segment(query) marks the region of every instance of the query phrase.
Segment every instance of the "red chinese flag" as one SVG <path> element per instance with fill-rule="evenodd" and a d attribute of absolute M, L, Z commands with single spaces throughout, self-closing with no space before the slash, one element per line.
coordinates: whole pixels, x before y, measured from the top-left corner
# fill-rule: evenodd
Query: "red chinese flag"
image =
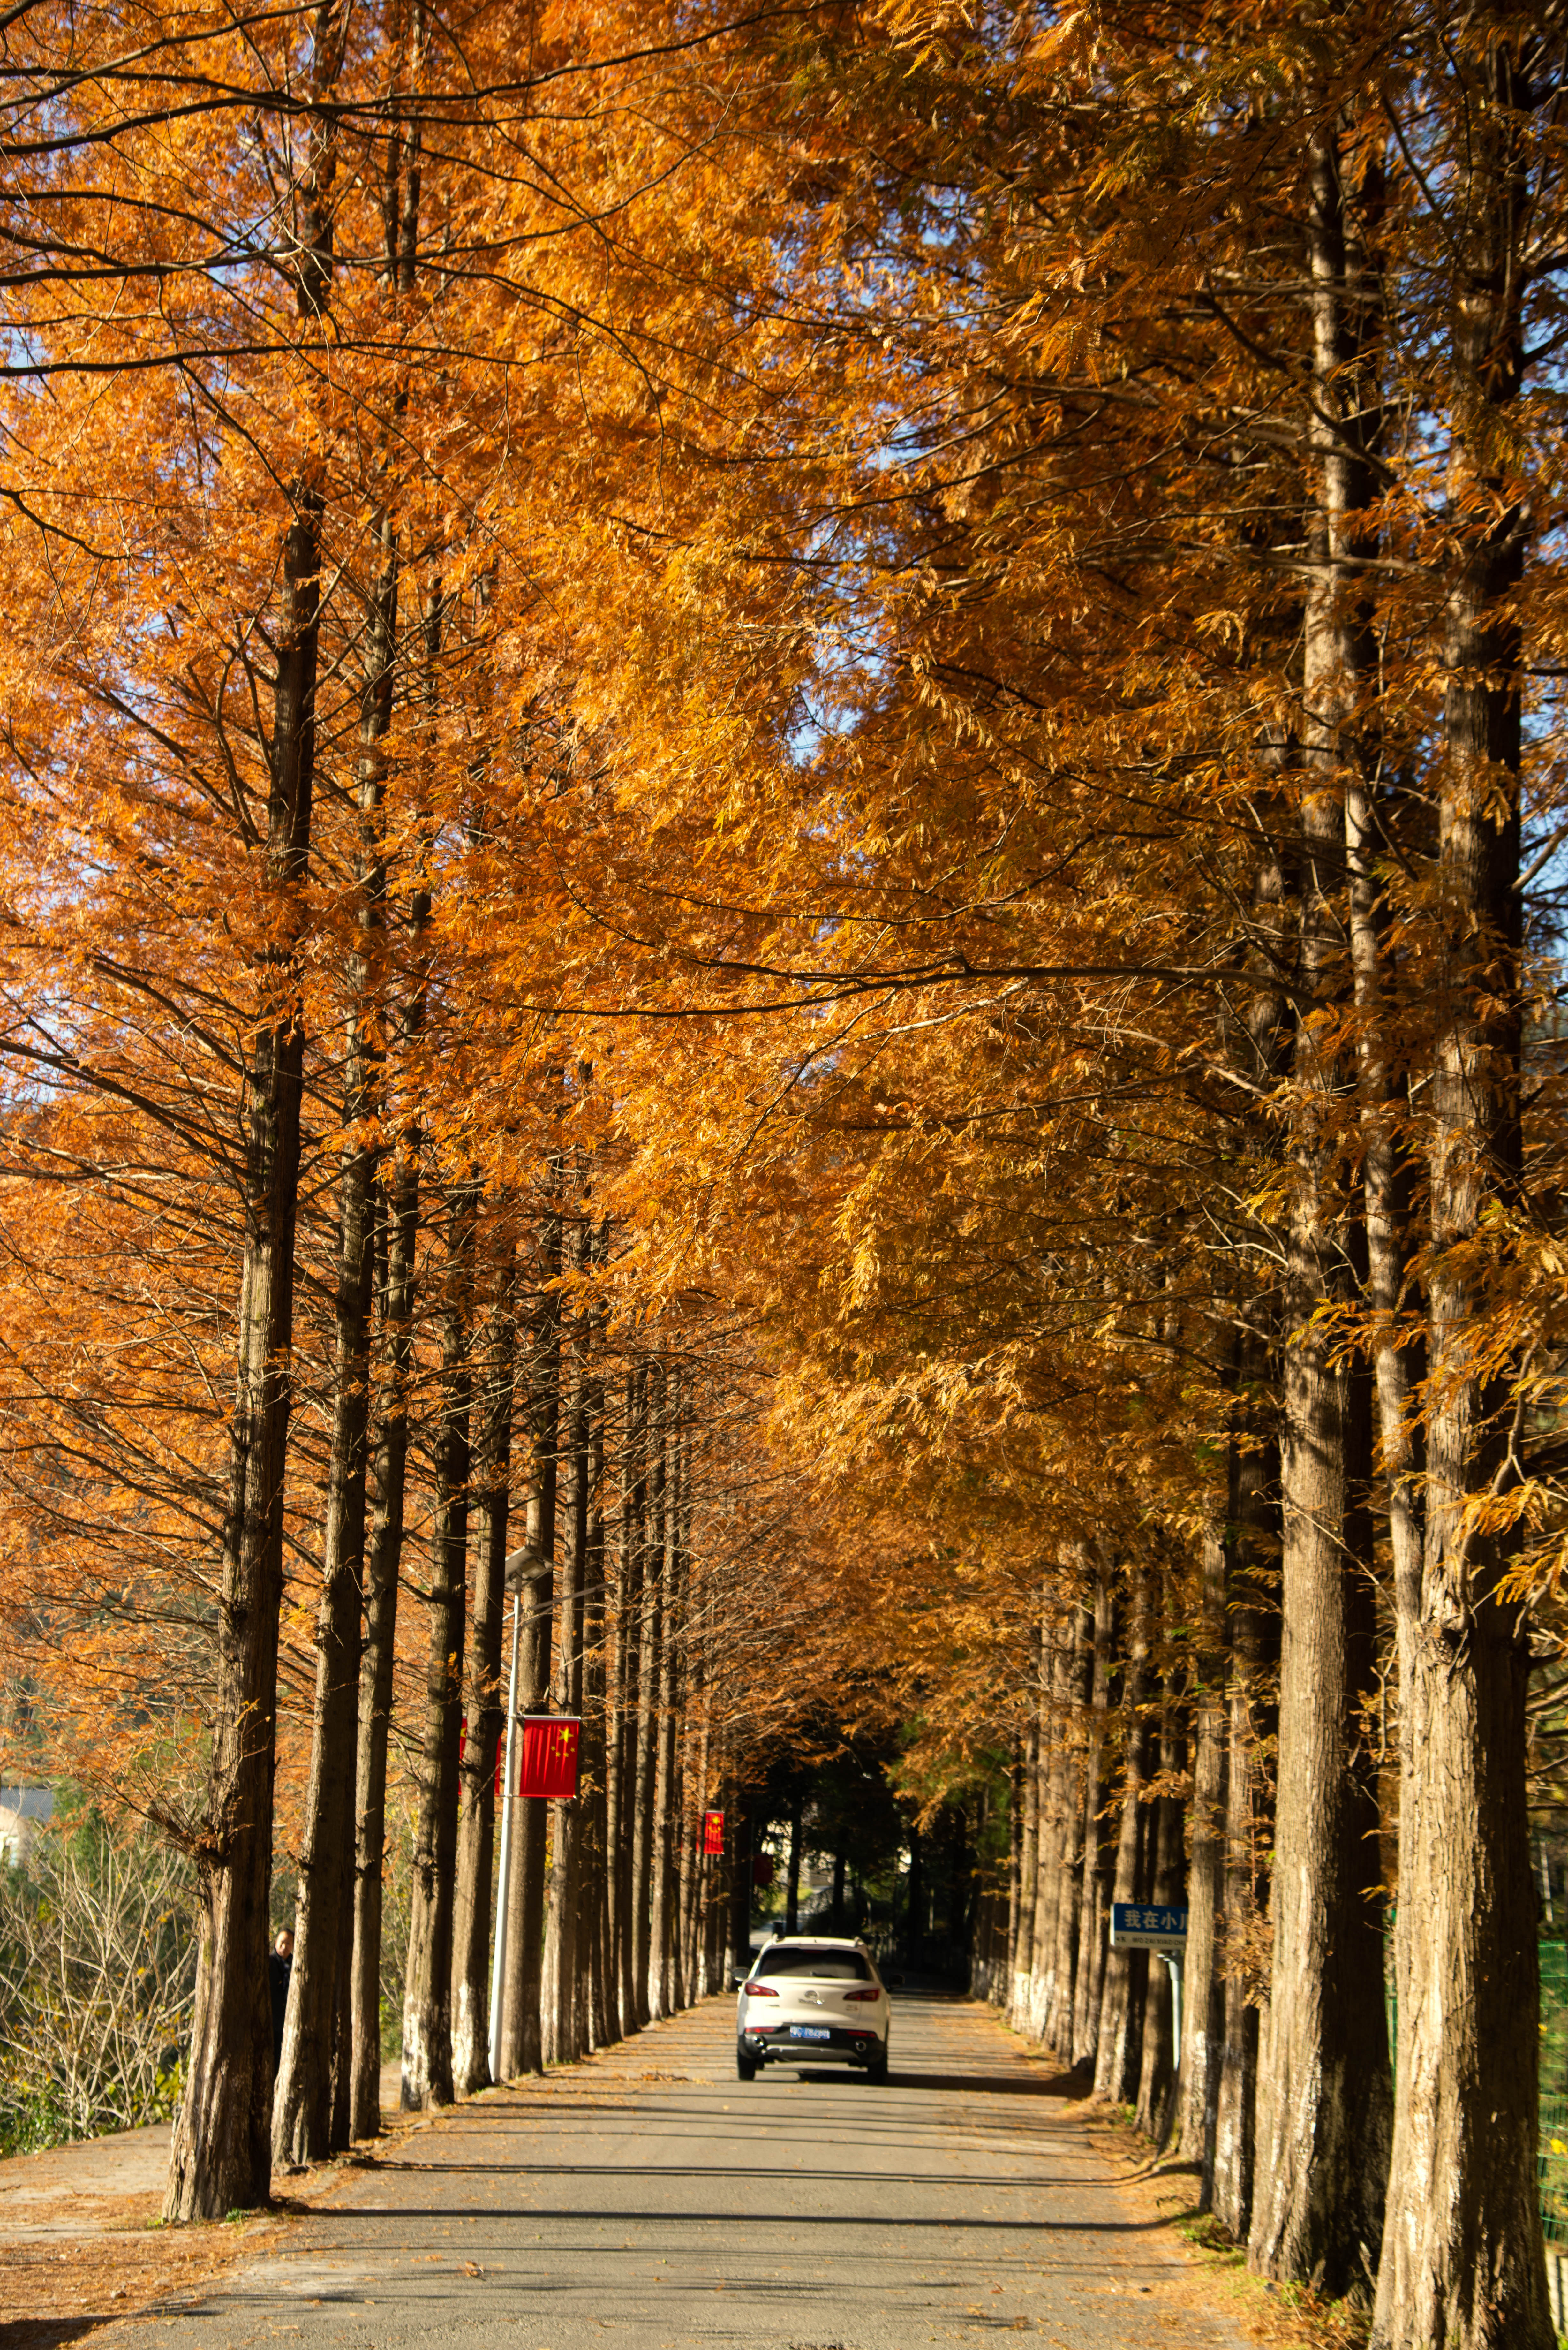
<path fill-rule="evenodd" d="M 711 1811 L 704 1814 L 704 1831 L 703 1850 L 705 1854 L 722 1856 L 724 1851 L 724 1814 L 721 1811 Z"/>
<path fill-rule="evenodd" d="M 576 1718 L 543 1717 L 525 1719 L 521 1724 L 522 1746 L 518 1789 L 521 1797 L 574 1798 L 577 1790 L 577 1751 L 580 1723 Z"/>

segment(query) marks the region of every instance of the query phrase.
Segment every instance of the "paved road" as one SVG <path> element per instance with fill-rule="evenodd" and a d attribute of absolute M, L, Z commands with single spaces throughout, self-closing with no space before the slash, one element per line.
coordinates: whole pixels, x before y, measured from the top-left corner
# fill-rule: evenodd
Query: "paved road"
<path fill-rule="evenodd" d="M 717 2000 L 582 2066 L 476 2101 L 385 2147 L 370 2167 L 350 2170 L 329 2204 L 292 2227 L 280 2249 L 242 2269 L 193 2309 L 95 2334 L 104 2350 L 244 2350 L 285 2340 L 296 2350 L 657 2350 L 742 2344 L 750 2350 L 907 2350 L 911 2344 L 991 2341 L 1001 2332 L 1043 2335 L 1063 2350 L 1240 2350 L 1241 2333 L 1209 2303 L 1210 2288 L 1157 2223 L 1150 2197 L 1119 2179 L 1090 2119 L 976 2004 L 910 1996 L 895 2002 L 892 2078 L 884 2089 L 847 2074 L 767 2072 L 753 2085 L 733 2076 L 733 2002 Z"/>

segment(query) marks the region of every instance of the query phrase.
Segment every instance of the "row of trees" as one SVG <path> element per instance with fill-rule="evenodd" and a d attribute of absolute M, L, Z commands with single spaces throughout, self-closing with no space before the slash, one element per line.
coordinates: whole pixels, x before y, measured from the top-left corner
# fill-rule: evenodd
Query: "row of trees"
<path fill-rule="evenodd" d="M 405 2050 L 412 2095 L 441 2085 L 441 2002 L 472 2031 L 483 1867 L 464 1845 L 452 1674 L 495 1638 L 509 1263 L 533 1556 L 556 1528 L 553 1670 L 606 1674 L 605 1866 L 575 1860 L 602 1929 L 627 1823 L 625 1724 L 701 1741 L 703 1713 L 607 1701 L 628 1575 L 688 1576 L 691 1654 L 755 1747 L 788 1716 L 904 1713 L 922 1796 L 1018 1754 L 1016 2012 L 1064 2036 L 1067 1974 L 1110 2080 L 1127 2087 L 1137 1983 L 1097 1950 L 1071 1840 L 1117 1829 L 1111 1884 L 1189 1880 L 1213 1914 L 1217 1991 L 1190 2000 L 1184 2098 L 1202 2095 L 1217 2197 L 1232 2196 L 1256 2038 L 1253 2260 L 1337 2288 L 1376 2269 L 1379 2345 L 1550 2341 L 1534 2188 L 1535 1896 L 1526 1835 L 1531 1693 L 1563 1561 L 1558 1012 L 1564 29 L 1552 8 L 1092 7 L 969 18 L 940 5 L 742 13 L 480 5 L 440 24 L 416 5 L 218 23 L 45 0 L 9 26 L 4 803 L 7 1588 L 61 1746 L 115 1722 L 119 1786 L 153 1802 L 202 1870 L 204 1948 L 171 2210 L 224 2210 L 264 2187 L 272 2114 L 261 1989 L 279 1721 L 315 1720 L 294 1783 L 309 1915 L 281 2109 L 307 2143 L 345 1976 L 348 1752 L 386 1713 L 363 1682 L 411 1499 L 429 1517 L 428 1668 L 410 1711 L 422 1814 Z M 644 1470 L 675 1371 L 681 1415 L 750 1430 L 690 1492 L 714 1532 L 652 1535 Z M 622 1578 L 596 1654 L 587 1614 L 596 1541 Z M 1398 2044 L 1386 2064 L 1383 1927 L 1394 1905 Z M 616 1972 L 579 1908 L 572 1984 Z"/>

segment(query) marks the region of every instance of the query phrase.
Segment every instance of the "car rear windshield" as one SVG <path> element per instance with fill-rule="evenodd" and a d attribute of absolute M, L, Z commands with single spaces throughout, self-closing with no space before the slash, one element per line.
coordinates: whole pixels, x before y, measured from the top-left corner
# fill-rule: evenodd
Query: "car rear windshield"
<path fill-rule="evenodd" d="M 787 1946 L 765 1949 L 757 1961 L 755 1972 L 762 1977 L 799 1973 L 827 1980 L 871 1981 L 871 1969 L 864 1954 L 857 1950 L 829 1947 Z"/>

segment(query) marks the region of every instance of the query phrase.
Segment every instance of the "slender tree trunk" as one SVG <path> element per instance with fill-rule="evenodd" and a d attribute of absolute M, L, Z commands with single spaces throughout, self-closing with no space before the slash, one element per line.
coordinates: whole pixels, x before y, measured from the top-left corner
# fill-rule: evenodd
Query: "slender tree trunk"
<path fill-rule="evenodd" d="M 268 2200 L 271 2171 L 272 2033 L 267 1969 L 278 1629 L 283 1585 L 284 1482 L 291 1398 L 295 1233 L 298 1184 L 303 1032 L 295 951 L 285 943 L 261 967 L 257 1023 L 245 1047 L 244 1239 L 236 1397 L 230 1440 L 230 1489 L 223 1538 L 214 1713 L 206 1811 L 197 1841 L 198 1965 L 188 2076 L 174 2132 L 165 2217 L 177 2221 L 214 2218 Z M 296 905 L 307 865 L 315 760 L 321 504 L 314 491 L 300 491 L 286 541 L 268 806 L 267 864 L 271 884 Z"/>
<path fill-rule="evenodd" d="M 1021 1739 L 1014 1739 L 1009 1777 L 1007 1886 L 1008 1893 L 1004 1947 L 1001 1955 L 1001 1977 L 992 1987 L 994 2004 L 1005 2008 L 1012 1999 L 1021 1922 L 1021 1881 L 1023 1864 L 1023 1746 Z"/>
<path fill-rule="evenodd" d="M 364 1586 L 369 1404 L 369 1346 L 377 1226 L 377 1152 L 369 1128 L 377 1106 L 380 1057 L 375 1035 L 382 985 L 378 953 L 386 879 L 381 836 L 381 743 L 389 726 L 397 598 L 396 542 L 389 516 L 379 526 L 380 568 L 369 603 L 360 701 L 358 798 L 359 824 L 358 930 L 348 973 L 351 999 L 343 1107 L 346 1139 L 340 1180 L 334 1411 L 317 1640 L 317 1657 L 311 1763 L 300 1852 L 294 1956 L 279 2072 L 272 2104 L 275 2161 L 313 2162 L 347 2144 L 351 2123 L 348 2062 L 334 2062 L 350 2040 L 340 2021 L 351 2012 L 354 1856 L 350 1835 L 358 1734 L 360 1627 Z"/>
<path fill-rule="evenodd" d="M 633 1888 L 631 1905 L 634 1944 L 634 1992 L 639 2026 L 649 2021 L 655 1806 L 661 1627 L 663 1443 L 662 1377 L 658 1365 L 647 1368 L 648 1519 L 644 1542 L 639 1672 L 639 1709 L 637 1720 L 633 1838 Z"/>
<path fill-rule="evenodd" d="M 556 1711 L 581 1718 L 583 1700 L 582 1617 L 587 1570 L 588 1490 L 588 1324 L 580 1311 L 576 1317 L 570 1352 L 569 1397 L 565 1434 L 565 1555 L 559 1580 L 555 1701 Z M 578 1915 L 581 1860 L 580 1799 L 553 1802 L 551 1808 L 552 1867 L 544 1974 L 544 2055 L 546 2063 L 574 2063 L 581 2051 L 577 2032 Z M 574 1259 L 577 1271 L 586 1270 L 591 1245 L 587 1219 L 580 1219 L 575 1234 Z"/>
<path fill-rule="evenodd" d="M 1137 2104 L 1137 2124 L 1158 2146 L 1164 2147 L 1170 2134 L 1176 2108 L 1178 2052 L 1174 2044 L 1173 1993 L 1169 1968 L 1156 1953 L 1151 1955 L 1144 2009 L 1140 2073 Z M 1168 1678 L 1162 1709 L 1160 1736 L 1160 1773 L 1165 1790 L 1152 1807 L 1153 1863 L 1149 1896 L 1158 1907 L 1182 1906 L 1185 1885 L 1185 1806 L 1173 1789 L 1186 1768 L 1186 1741 L 1180 1725 L 1180 1707 Z"/>
<path fill-rule="evenodd" d="M 1031 2036 L 1043 2040 L 1053 1995 L 1057 1920 L 1063 1890 L 1063 1858 L 1068 1837 L 1066 1812 L 1071 1763 L 1067 1733 L 1068 1696 L 1071 1676 L 1071 1617 L 1057 1609 L 1051 1617 L 1044 1638 L 1044 1660 L 1048 1685 L 1043 1692 L 1039 1806 L 1040 1821 L 1034 1923 L 1033 1937 L 1033 1962 L 1028 2027 Z"/>
<path fill-rule="evenodd" d="M 1235 2241 L 1245 2241 L 1251 2221 L 1255 2170 L 1259 2003 L 1266 1985 L 1257 1960 L 1266 1904 L 1273 1808 L 1271 1755 L 1276 1723 L 1276 1671 L 1280 1630 L 1274 1561 L 1279 1541 L 1275 1453 L 1251 1433 L 1251 1403 L 1239 1399 L 1230 1456 L 1231 1666 L 1229 1702 L 1222 1933 L 1223 2026 L 1217 2103 L 1213 2210 Z M 1267 1384 L 1267 1354 L 1262 1339 L 1251 1329 L 1244 1331 L 1239 1384 L 1242 1399 L 1259 1394 Z"/>
<path fill-rule="evenodd" d="M 798 1931 L 803 1832 L 803 1794 L 797 1788 L 792 1798 L 789 1818 L 790 1835 L 786 1884 L 785 1933 L 792 1936 Z"/>
<path fill-rule="evenodd" d="M 1223 2034 L 1223 1994 L 1218 1941 L 1224 1883 L 1228 1622 L 1225 1603 L 1225 1552 L 1220 1526 L 1205 1527 L 1200 1555 L 1197 1639 L 1191 1698 L 1194 1744 L 1188 1897 L 1189 1928 L 1184 1960 L 1179 2144 L 1185 2160 L 1199 2166 L 1199 2209 L 1211 2208 L 1220 2058 Z"/>
<path fill-rule="evenodd" d="M 1114 1864 L 1106 1827 L 1108 1726 L 1112 1700 L 1115 1603 L 1110 1577 L 1103 1563 L 1097 1570 L 1094 1606 L 1094 1655 L 1084 1763 L 1084 1864 L 1078 1937 L 1079 1962 L 1075 1986 L 1071 2056 L 1074 2067 L 1093 2066 L 1096 2058 L 1108 1932 L 1108 1908 Z"/>
<path fill-rule="evenodd" d="M 474 1523 L 474 1588 L 464 1690 L 467 1731 L 460 1762 L 452 2001 L 453 2081 L 459 2094 L 470 2096 L 489 2085 L 489 1974 L 496 1773 L 506 1711 L 501 1688 L 514 1391 L 515 1243 L 508 1232 L 496 1246 L 492 1305 L 477 1353 L 477 1419 L 471 1509 Z"/>
<path fill-rule="evenodd" d="M 596 1368 L 589 1380 L 587 1396 L 589 1510 L 587 1586 L 584 1602 L 584 1700 L 583 1766 L 585 1818 L 583 1931 L 587 1955 L 587 2044 L 597 2049 L 619 2037 L 614 1983 L 607 1804 L 607 1762 L 613 1728 L 613 1690 L 609 1685 L 607 1624 L 609 1601 L 604 1506 L 607 1439 L 605 1382 Z M 593 1262 L 602 1265 L 607 1248 L 603 1227 L 594 1242 Z M 596 1317 L 593 1359 L 602 1352 L 603 1312 Z"/>
<path fill-rule="evenodd" d="M 625 1954 L 625 1902 L 623 1765 L 627 1646 L 625 1631 L 629 1564 L 628 1460 L 630 1418 L 628 1405 L 617 1445 L 620 1465 L 613 1561 L 607 1543 L 607 1590 L 605 1743 L 605 1907 L 607 2024 L 615 2038 L 626 2031 L 623 1994 L 629 1974 Z"/>
<path fill-rule="evenodd" d="M 403 1538 L 419 1190 L 419 1136 L 406 1134 L 383 1218 L 378 1280 L 381 1332 L 371 1444 L 376 1498 L 367 1554 L 365 1652 L 361 1660 L 356 1771 L 355 1895 L 352 1971 L 351 2136 L 360 2139 L 379 2134 L 380 1975 L 388 1742 L 391 1713 L 398 1601 Z"/>
<path fill-rule="evenodd" d="M 701 1595 L 692 1552 L 691 1441 L 689 1423 L 682 1437 L 682 1578 L 686 1592 L 690 1760 L 687 1776 L 687 1799 L 682 1816 L 681 1879 L 685 1991 L 689 2004 L 703 1997 L 710 1987 L 702 1958 L 701 1926 L 701 1890 L 704 1867 L 702 1826 L 708 1794 L 711 1738 L 711 1710 L 705 1651 L 700 1630 L 702 1617 Z"/>
<path fill-rule="evenodd" d="M 551 1686 L 559 1433 L 561 1215 L 553 1204 L 541 1218 L 538 1291 L 529 1365 L 531 1459 L 528 1545 L 537 1561 L 524 1590 L 519 1666 L 519 1711 L 524 1716 L 544 1711 Z M 541 1998 L 544 1941 L 547 1814 L 540 1799 L 520 1799 L 512 1869 L 502 2043 L 504 2078 L 543 2070 Z M 552 1191 L 559 1185 L 559 1164 L 551 1160 Z"/>
<path fill-rule="evenodd" d="M 649 2006 L 654 2015 L 670 2015 L 680 2003 L 675 1968 L 676 1877 L 674 1865 L 674 1829 L 679 1804 L 677 1724 L 680 1708 L 680 1628 L 679 1609 L 677 1521 L 679 1503 L 675 1431 L 680 1411 L 680 1375 L 673 1369 L 667 1373 L 659 1449 L 663 1461 L 662 1482 L 656 1493 L 655 1527 L 661 1533 L 660 1619 L 651 1868 Z"/>
<path fill-rule="evenodd" d="M 431 1577 L 423 1743 L 419 1771 L 420 1808 L 413 1862 L 412 1907 L 403 2005 L 401 2103 L 404 2110 L 422 2110 L 452 2103 L 452 1989 L 465 1603 L 472 1371 L 469 1357 L 476 1199 L 473 1186 L 464 1183 L 449 1202 L 446 1292 L 441 1309 L 441 1417 L 435 1447 Z"/>
<path fill-rule="evenodd" d="M 637 1933 L 636 1775 L 641 1700 L 640 1669 L 645 1496 L 646 1374 L 641 1367 L 628 1373 L 625 1384 L 625 1426 L 619 1542 L 619 1588 L 617 1652 L 620 1699 L 618 1726 L 618 1831 L 613 1849 L 618 1889 L 618 1996 L 622 2035 L 639 2030 L 642 2021 L 637 1991 Z"/>
<path fill-rule="evenodd" d="M 1129 1903 L 1137 1898 L 1144 1786 L 1148 1776 L 1150 1730 L 1146 1712 L 1155 1604 L 1153 1570 L 1141 1565 L 1132 1571 L 1129 1599 L 1128 1649 L 1123 1697 L 1124 1761 L 1120 1818 L 1112 1903 Z M 1147 1952 L 1117 1948 L 1106 1954 L 1096 2063 L 1095 2094 L 1118 2104 L 1130 2103 L 1137 2095 L 1140 2060 L 1140 2027 L 1147 1970 Z"/>
<path fill-rule="evenodd" d="M 333 2151 L 334 2056 L 340 1978 L 350 1970 L 351 1944 L 342 1940 L 345 1880 L 352 1876 L 352 1821 L 364 1564 L 369 1401 L 369 1341 L 374 1246 L 374 1153 L 358 1134 L 348 1144 L 341 1184 L 337 1305 L 336 1385 L 321 1590 L 317 1620 L 317 1664 L 311 1763 L 300 1849 L 294 1953 L 279 2072 L 273 2102 L 273 2157 L 279 2165 L 318 2161 Z M 352 1128 L 367 1114 L 369 1091 L 365 1031 L 358 1015 L 353 1022 L 345 1123 Z"/>
<path fill-rule="evenodd" d="M 1026 2030 L 1031 2003 L 1034 1960 L 1034 1930 L 1040 1849 L 1041 1688 L 1044 1668 L 1044 1635 L 1038 1616 L 1030 1628 L 1030 1663 L 1022 1750 L 1023 1811 L 1018 1894 L 1017 1929 L 1012 1955 L 1008 2021 L 1015 2030 Z"/>
<path fill-rule="evenodd" d="M 751 1928 L 753 1847 L 753 1818 L 751 1804 L 737 1788 L 733 1809 L 734 1842 L 730 1872 L 730 1946 L 732 1963 L 742 1971 L 749 1969 L 751 1959 Z M 843 1862 L 841 1855 L 836 1860 L 836 1898 L 842 1911 Z"/>
<path fill-rule="evenodd" d="M 683 1539 L 683 1459 L 681 1435 L 685 1414 L 684 1383 L 678 1372 L 671 1375 L 668 1440 L 666 1577 L 670 1631 L 667 1640 L 669 1827 L 667 1856 L 669 1932 L 669 2004 L 675 2012 L 688 2002 L 688 1980 L 683 1961 L 681 1888 L 682 1828 L 686 1811 L 689 1735 L 686 1553 Z"/>
<path fill-rule="evenodd" d="M 1064 1822 L 1060 1892 L 1056 1908 L 1055 1944 L 1052 1968 L 1052 1997 L 1044 2020 L 1044 2037 L 1070 2061 L 1085 1863 L 1085 1724 L 1090 1701 L 1094 1664 L 1093 1611 L 1080 1604 L 1074 1611 L 1064 1739 Z"/>
<path fill-rule="evenodd" d="M 1362 1523 L 1370 1430 L 1356 1410 L 1366 1392 L 1335 1352 L 1321 1316 L 1347 1303 L 1356 1288 L 1339 1172 L 1345 1091 L 1332 1035 L 1350 979 L 1341 948 L 1345 768 L 1361 764 L 1358 708 L 1376 657 L 1353 567 L 1355 524 L 1373 488 L 1360 443 L 1370 317 L 1347 248 L 1350 228 L 1335 136 L 1329 127 L 1313 140 L 1309 234 L 1314 356 L 1312 429 L 1319 490 L 1309 525 L 1314 558 L 1305 623 L 1306 766 L 1303 774 L 1301 973 L 1308 1008 L 1297 1032 L 1283 1423 L 1283 1624 L 1271 1992 L 1259 2075 L 1259 2170 L 1250 2242 L 1251 2264 L 1269 2275 L 1309 2279 L 1336 2296 L 1366 2274 L 1379 2248 L 1392 2105 L 1384 2010 L 1376 1795 L 1358 1724 L 1376 1664 L 1371 1555 L 1352 1543 Z"/>
<path fill-rule="evenodd" d="M 1532 518 L 1504 459 L 1524 370 L 1523 256 L 1534 215 L 1532 113 L 1561 105 L 1560 42 L 1526 12 L 1489 8 L 1452 67 L 1464 117 L 1452 131 L 1459 155 L 1452 345 L 1455 421 L 1451 470 L 1456 550 L 1449 589 L 1436 913 L 1436 1024 L 1428 1125 L 1430 1369 L 1423 1575 L 1397 1580 L 1403 1689 L 1399 1857 L 1398 2104 L 1372 2339 L 1380 2350 L 1548 2348 L 1556 2333 L 1548 2309 L 1538 2191 L 1538 1924 L 1528 1844 L 1525 1701 L 1530 1659 L 1524 1613 L 1507 1586 L 1519 1536 L 1492 1506 L 1516 1482 L 1519 1418 L 1508 1375 L 1483 1359 L 1493 1265 L 1479 1238 L 1489 1212 L 1517 1200 L 1521 1165 L 1521 937 L 1520 865 L 1523 650 L 1518 601 Z"/>

